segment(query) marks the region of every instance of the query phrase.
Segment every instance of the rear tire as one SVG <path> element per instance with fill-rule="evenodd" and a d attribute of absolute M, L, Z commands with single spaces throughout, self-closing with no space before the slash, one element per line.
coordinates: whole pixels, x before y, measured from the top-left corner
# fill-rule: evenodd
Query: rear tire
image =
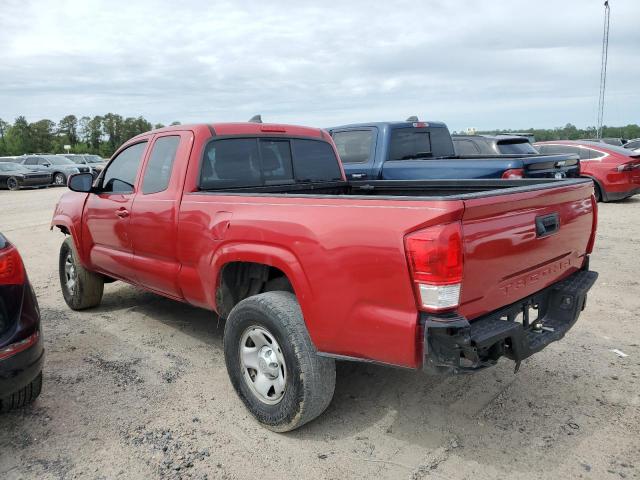
<path fill-rule="evenodd" d="M 604 202 L 601 188 L 600 187 L 597 183 L 594 182 L 594 192 L 595 198 L 597 202 Z"/>
<path fill-rule="evenodd" d="M 224 338 L 224 348 L 226 367 L 234 389 L 252 415 L 265 427 L 276 432 L 291 431 L 318 417 L 330 404 L 335 388 L 335 363 L 333 359 L 318 356 L 307 331 L 300 307 L 295 296 L 289 292 L 278 291 L 264 293 L 242 300 L 231 311 L 225 325 Z M 279 391 L 259 387 L 262 380 L 281 387 Z M 261 335 L 265 342 L 255 342 L 250 339 L 254 335 Z M 260 389 L 267 393 L 261 398 Z M 280 374 L 283 378 L 279 384 Z"/>
<path fill-rule="evenodd" d="M 15 177 L 9 177 L 6 182 L 8 190 L 14 191 L 19 190 L 19 186 L 18 181 Z"/>
<path fill-rule="evenodd" d="M 81 310 L 97 306 L 100 304 L 102 298 L 104 286 L 104 280 L 101 275 L 87 270 L 79 262 L 77 253 L 71 237 L 67 237 L 61 246 L 59 258 L 59 275 L 62 293 L 65 301 L 70 308 L 74 310 Z"/>
<path fill-rule="evenodd" d="M 26 386 L 20 390 L 8 396 L 0 398 L 0 412 L 6 412 L 10 410 L 23 407 L 31 403 L 40 395 L 42 387 L 42 372 L 40 372 L 36 378 Z"/>

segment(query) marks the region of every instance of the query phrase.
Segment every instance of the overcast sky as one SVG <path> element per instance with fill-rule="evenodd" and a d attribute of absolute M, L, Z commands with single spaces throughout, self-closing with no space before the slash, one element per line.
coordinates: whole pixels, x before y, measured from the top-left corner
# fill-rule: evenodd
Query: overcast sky
<path fill-rule="evenodd" d="M 127 116 L 142 115 L 153 122 L 243 121 L 260 112 L 265 120 L 327 127 L 350 122 L 403 119 L 414 114 L 422 119 L 446 121 L 452 129 L 554 127 L 570 122 L 582 127 L 595 124 L 599 81 L 603 10 L 601 0 L 525 1 L 336 1 L 325 2 L 253 1 L 215 2 L 128 0 L 29 1 L 25 0 L 0 0 L 0 118 L 11 121 L 19 114 L 33 121 L 46 117 L 56 121 L 69 112 L 79 116 L 112 112 Z M 611 0 L 612 9 L 605 123 L 615 125 L 640 122 L 640 0 Z"/>

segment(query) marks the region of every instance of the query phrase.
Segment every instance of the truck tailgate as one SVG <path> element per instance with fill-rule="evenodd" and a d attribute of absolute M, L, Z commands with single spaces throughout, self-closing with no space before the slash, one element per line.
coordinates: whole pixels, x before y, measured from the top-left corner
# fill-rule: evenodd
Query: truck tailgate
<path fill-rule="evenodd" d="M 566 184 L 562 181 L 559 185 L 547 186 L 528 192 L 512 193 L 465 200 L 465 209 L 462 222 L 464 245 L 464 270 L 461 295 L 460 313 L 471 319 L 515 302 L 560 280 L 580 269 L 583 265 L 595 218 L 595 203 L 592 199 L 593 185 L 589 182 Z"/>

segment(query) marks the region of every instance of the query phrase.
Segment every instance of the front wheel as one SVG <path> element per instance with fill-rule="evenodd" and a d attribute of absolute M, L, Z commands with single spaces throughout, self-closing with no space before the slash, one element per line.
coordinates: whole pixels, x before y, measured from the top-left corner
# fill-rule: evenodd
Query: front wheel
<path fill-rule="evenodd" d="M 53 184 L 57 186 L 62 186 L 66 185 L 66 178 L 64 174 L 59 172 L 54 174 L 53 179 Z"/>
<path fill-rule="evenodd" d="M 61 246 L 59 258 L 59 275 L 62 293 L 65 301 L 70 308 L 74 310 L 81 310 L 97 306 L 100 304 L 103 295 L 104 281 L 103 277 L 99 274 L 86 270 L 80 263 L 71 237 L 67 237 Z"/>
<path fill-rule="evenodd" d="M 12 191 L 15 191 L 19 189 L 19 185 L 18 180 L 14 177 L 9 177 L 7 180 L 7 188 Z"/>
<path fill-rule="evenodd" d="M 252 296 L 238 303 L 229 314 L 224 330 L 224 348 L 226 367 L 235 391 L 252 414 L 266 428 L 278 432 L 293 430 L 316 418 L 327 408 L 333 396 L 335 385 L 335 362 L 331 359 L 318 356 L 307 331 L 300 307 L 294 295 L 288 292 L 276 291 Z"/>

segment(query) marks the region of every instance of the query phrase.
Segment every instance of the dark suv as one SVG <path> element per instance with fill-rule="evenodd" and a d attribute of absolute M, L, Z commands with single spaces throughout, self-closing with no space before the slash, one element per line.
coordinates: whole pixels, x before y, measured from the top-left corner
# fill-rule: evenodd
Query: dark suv
<path fill-rule="evenodd" d="M 538 152 L 531 144 L 527 137 L 518 135 L 498 135 L 494 136 L 484 135 L 451 135 L 457 155 L 515 155 L 538 154 Z"/>
<path fill-rule="evenodd" d="M 0 412 L 24 406 L 32 402 L 39 396 L 42 385 L 42 370 L 44 359 L 44 351 L 40 325 L 40 314 L 36 298 L 17 249 L 0 233 Z"/>

